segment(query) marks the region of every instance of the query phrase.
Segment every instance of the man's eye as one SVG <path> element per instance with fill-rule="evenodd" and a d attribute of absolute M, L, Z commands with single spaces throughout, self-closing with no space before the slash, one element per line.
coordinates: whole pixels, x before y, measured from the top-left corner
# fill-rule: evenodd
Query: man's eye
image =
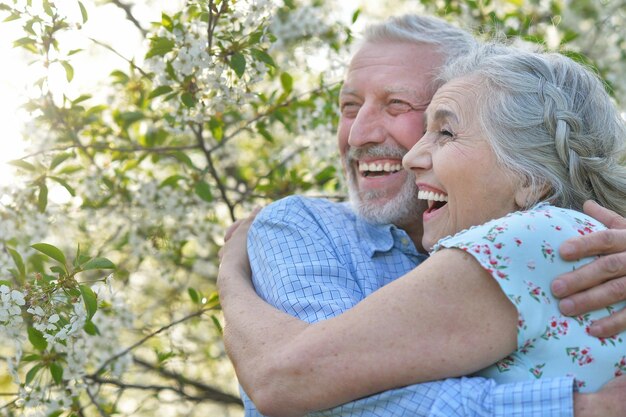
<path fill-rule="evenodd" d="M 397 111 L 408 111 L 412 110 L 412 106 L 408 103 L 404 101 L 395 99 L 393 99 L 389 101 L 389 106 L 392 110 Z"/>
<path fill-rule="evenodd" d="M 356 103 L 352 102 L 348 102 L 346 103 L 342 103 L 340 106 L 341 113 L 346 116 L 350 115 L 355 114 L 357 113 L 360 107 L 360 105 Z"/>

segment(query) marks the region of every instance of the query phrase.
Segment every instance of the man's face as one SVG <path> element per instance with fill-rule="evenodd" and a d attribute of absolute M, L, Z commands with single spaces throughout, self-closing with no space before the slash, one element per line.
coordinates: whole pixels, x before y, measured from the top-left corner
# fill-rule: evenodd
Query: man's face
<path fill-rule="evenodd" d="M 365 43 L 354 56 L 349 67 L 340 96 L 341 115 L 338 132 L 338 143 L 348 182 L 350 197 L 359 214 L 371 221 L 379 223 L 392 223 L 404 228 L 419 227 L 421 232 L 421 213 L 423 209 L 419 203 L 413 175 L 401 167 L 402 158 L 421 136 L 424 130 L 423 113 L 430 101 L 434 92 L 431 84 L 435 71 L 441 64 L 442 59 L 432 46 L 393 42 Z"/>

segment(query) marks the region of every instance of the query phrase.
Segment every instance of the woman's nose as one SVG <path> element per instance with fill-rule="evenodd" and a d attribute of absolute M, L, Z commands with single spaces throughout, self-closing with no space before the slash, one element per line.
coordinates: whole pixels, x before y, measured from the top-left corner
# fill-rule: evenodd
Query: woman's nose
<path fill-rule="evenodd" d="M 403 158 L 403 167 L 407 170 L 416 171 L 427 170 L 432 167 L 432 157 L 427 140 L 425 140 L 425 134 L 407 153 Z"/>

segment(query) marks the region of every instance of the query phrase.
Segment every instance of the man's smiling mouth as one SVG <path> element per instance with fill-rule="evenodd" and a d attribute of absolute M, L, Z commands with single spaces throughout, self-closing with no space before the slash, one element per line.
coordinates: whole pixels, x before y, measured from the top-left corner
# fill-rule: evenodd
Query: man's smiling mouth
<path fill-rule="evenodd" d="M 369 163 L 358 161 L 358 169 L 361 174 L 365 177 L 382 176 L 395 173 L 400 171 L 403 169 L 401 163 L 392 163 L 388 162 L 382 163 L 375 162 Z"/>

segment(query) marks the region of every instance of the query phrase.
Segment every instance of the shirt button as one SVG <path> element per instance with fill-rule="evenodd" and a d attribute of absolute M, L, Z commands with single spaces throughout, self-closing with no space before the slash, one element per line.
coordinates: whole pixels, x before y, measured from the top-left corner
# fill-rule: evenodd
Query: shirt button
<path fill-rule="evenodd" d="M 401 241 L 402 245 L 407 246 L 409 242 L 407 238 L 402 238 Z"/>

